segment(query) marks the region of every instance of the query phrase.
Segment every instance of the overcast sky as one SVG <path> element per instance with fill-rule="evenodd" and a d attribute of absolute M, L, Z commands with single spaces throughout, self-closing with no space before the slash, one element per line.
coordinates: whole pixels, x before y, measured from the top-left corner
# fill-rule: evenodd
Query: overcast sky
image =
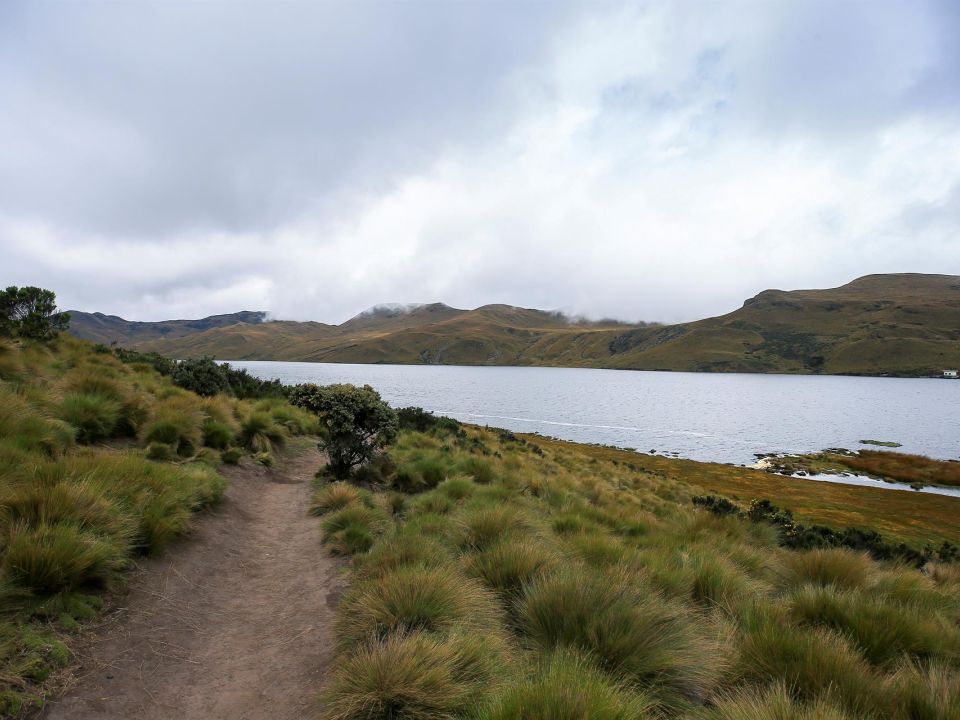
<path fill-rule="evenodd" d="M 64 307 L 152 320 L 264 308 L 281 318 L 339 322 L 374 303 L 442 301 L 461 308 L 496 302 L 620 318 L 674 321 L 727 312 L 760 290 L 837 286 L 866 273 L 907 271 L 960 274 L 960 2 L 924 0 L 580 3 L 548 2 L 43 2 L 0 1 L 0 283 L 50 287 Z"/>

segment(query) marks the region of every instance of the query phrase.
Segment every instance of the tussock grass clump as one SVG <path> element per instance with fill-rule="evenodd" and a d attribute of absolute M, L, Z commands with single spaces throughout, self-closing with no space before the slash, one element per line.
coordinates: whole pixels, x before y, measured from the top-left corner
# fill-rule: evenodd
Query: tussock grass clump
<path fill-rule="evenodd" d="M 820 699 L 810 702 L 797 701 L 783 683 L 778 683 L 767 689 L 749 688 L 736 693 L 724 696 L 716 702 L 714 708 L 703 716 L 707 720 L 855 720 L 857 719 L 826 699 Z"/>
<path fill-rule="evenodd" d="M 201 427 L 204 419 L 200 406 L 187 397 L 180 396 L 171 398 L 157 406 L 154 419 L 145 425 L 142 431 L 142 442 L 146 444 L 153 442 L 159 442 L 172 446 L 180 456 L 187 457 L 192 455 L 200 448 L 203 438 Z"/>
<path fill-rule="evenodd" d="M 120 405 L 116 402 L 100 395 L 84 393 L 71 393 L 64 398 L 60 407 L 60 418 L 76 428 L 77 432 L 76 436 L 78 441 L 82 443 L 93 443 L 110 437 L 116 428 L 120 417 Z"/>
<path fill-rule="evenodd" d="M 285 445 L 287 434 L 283 427 L 277 424 L 269 413 L 261 411 L 253 411 L 242 420 L 238 437 L 243 446 L 255 453 L 270 453 L 275 447 L 281 448 Z"/>
<path fill-rule="evenodd" d="M 304 409 L 291 405 L 281 398 L 267 398 L 257 402 L 254 407 L 255 411 L 267 413 L 272 421 L 277 425 L 283 428 L 292 435 L 316 434 L 318 430 L 318 419 L 316 415 Z"/>
<path fill-rule="evenodd" d="M 455 502 L 469 497 L 475 492 L 476 488 L 475 484 L 469 477 L 461 476 L 456 476 L 445 479 L 437 488 L 436 492 Z"/>
<path fill-rule="evenodd" d="M 362 505 L 349 505 L 337 511 L 331 512 L 325 516 L 322 524 L 323 542 L 329 545 L 337 553 L 351 555 L 367 552 L 372 546 L 376 537 L 384 531 L 387 522 L 381 511 Z"/>
<path fill-rule="evenodd" d="M 206 419 L 202 426 L 202 441 L 204 446 L 221 450 L 228 448 L 232 443 L 234 439 L 234 432 L 232 428 L 229 424 L 211 419 Z"/>
<path fill-rule="evenodd" d="M 337 626 L 337 634 L 342 646 L 348 647 L 371 637 L 383 638 L 390 634 L 420 631 L 439 633 L 449 632 L 455 627 L 465 627 L 487 632 L 498 627 L 501 613 L 493 596 L 477 582 L 464 576 L 451 567 L 420 567 L 402 566 L 368 581 L 362 582 L 342 600 Z"/>
<path fill-rule="evenodd" d="M 739 645 L 739 656 L 735 674 L 742 678 L 764 683 L 774 681 L 783 683 L 798 700 L 813 701 L 821 697 L 829 697 L 849 712 L 867 714 L 878 711 L 883 705 L 882 689 L 876 674 L 859 653 L 842 636 L 822 628 L 808 629 L 798 628 L 772 612 L 758 608 L 746 612 L 744 633 Z"/>
<path fill-rule="evenodd" d="M 464 717 L 482 704 L 484 696 L 497 687 L 506 666 L 507 654 L 499 642 L 483 635 L 455 633 L 445 637 L 421 633 L 392 635 L 383 639 L 368 641 L 340 661 L 330 685 L 323 695 L 324 720 L 435 720 Z"/>
<path fill-rule="evenodd" d="M 516 598 L 520 593 L 524 585 L 538 578 L 545 572 L 556 566 L 558 562 L 558 555 L 550 547 L 539 541 L 528 538 L 507 538 L 468 558 L 466 565 L 468 572 L 505 597 L 511 599 Z"/>
<path fill-rule="evenodd" d="M 176 458 L 176 451 L 174 447 L 165 443 L 153 441 L 146 448 L 145 455 L 148 459 L 160 462 L 168 462 Z"/>
<path fill-rule="evenodd" d="M 627 676 L 636 682 L 655 690 L 663 702 L 675 706 L 680 698 L 703 700 L 717 683 L 725 662 L 721 647 L 696 628 L 687 610 L 642 585 L 638 578 L 625 573 L 589 571 L 571 567 L 554 572 L 530 584 L 518 605 L 518 619 L 524 633 L 542 648 L 568 647 L 587 652 L 605 670 Z"/>
<path fill-rule="evenodd" d="M 314 515 L 323 515 L 359 503 L 361 499 L 360 490 L 346 482 L 339 481 L 328 484 L 316 492 L 313 496 L 310 511 Z"/>
<path fill-rule="evenodd" d="M 370 552 L 358 560 L 357 565 L 358 574 L 365 578 L 380 576 L 404 567 L 425 568 L 435 568 L 449 564 L 452 559 L 443 544 L 434 537 L 421 537 L 409 532 L 401 532 L 384 538 L 373 547 Z"/>
<path fill-rule="evenodd" d="M 73 525 L 78 529 L 113 538 L 125 548 L 130 541 L 132 530 L 130 519 L 117 504 L 106 496 L 103 488 L 94 481 L 82 479 L 75 482 L 36 482 L 19 485 L 0 497 L 0 517 L 5 527 L 27 524 L 31 526 L 50 525 L 62 523 Z"/>
<path fill-rule="evenodd" d="M 6 445 L 18 448 L 26 453 L 37 453 L 52 457 L 59 456 L 74 446 L 77 429 L 63 420 L 51 418 L 34 407 L 24 398 L 0 385 L 0 441 Z"/>
<path fill-rule="evenodd" d="M 532 529 L 529 519 L 516 509 L 505 506 L 484 506 L 467 509 L 455 519 L 451 537 L 456 546 L 464 550 L 479 551 L 491 546 L 508 535 L 526 532 Z"/>
<path fill-rule="evenodd" d="M 878 665 L 895 663 L 905 654 L 915 659 L 939 658 L 949 661 L 960 659 L 960 632 L 940 615 L 922 612 L 915 606 L 902 606 L 875 596 L 853 591 L 839 591 L 832 587 L 804 586 L 790 597 L 790 611 L 793 618 L 800 622 L 828 627 L 848 637 L 870 662 Z"/>
<path fill-rule="evenodd" d="M 232 447 L 226 449 L 221 452 L 221 461 L 226 464 L 235 465 L 239 464 L 240 461 L 243 456 L 243 452 L 240 448 Z"/>
<path fill-rule="evenodd" d="M 888 680 L 887 689 L 890 715 L 911 720 L 960 720 L 960 673 L 945 664 L 936 662 L 927 664 L 907 662 Z"/>
<path fill-rule="evenodd" d="M 868 555 L 841 548 L 811 550 L 804 552 L 783 552 L 780 556 L 780 561 L 774 569 L 775 575 L 781 586 L 787 588 L 795 587 L 809 583 L 822 586 L 833 585 L 839 588 L 858 589 L 866 587 L 875 565 Z"/>
<path fill-rule="evenodd" d="M 656 718 L 653 709 L 654 703 L 647 697 L 629 689 L 608 675 L 600 671 L 586 659 L 570 651 L 560 650 L 546 656 L 532 676 L 510 685 L 494 700 L 476 715 L 477 720 L 600 720 L 643 720 Z"/>
<path fill-rule="evenodd" d="M 2 565 L 5 578 L 35 593 L 47 594 L 89 585 L 105 586 L 125 567 L 127 560 L 125 544 L 101 536 L 68 523 L 36 523 L 20 522 L 10 526 Z"/>
<path fill-rule="evenodd" d="M 557 534 L 565 536 L 575 534 L 595 531 L 597 527 L 596 523 L 585 517 L 581 514 L 573 512 L 565 512 L 554 517 L 551 523 L 552 528 Z"/>

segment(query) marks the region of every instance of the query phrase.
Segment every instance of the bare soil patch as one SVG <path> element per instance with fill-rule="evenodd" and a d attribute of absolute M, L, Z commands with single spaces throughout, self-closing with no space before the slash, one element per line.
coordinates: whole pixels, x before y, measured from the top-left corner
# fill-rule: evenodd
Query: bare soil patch
<path fill-rule="evenodd" d="M 317 715 L 315 700 L 333 656 L 332 621 L 341 583 L 337 563 L 320 547 L 318 522 L 307 514 L 311 478 L 323 457 L 312 449 L 292 452 L 270 471 L 246 460 L 243 466 L 224 469 L 229 485 L 221 505 L 196 519 L 192 536 L 159 559 L 145 561 L 131 579 L 130 590 L 79 647 L 77 680 L 64 696 L 48 705 L 42 716 L 45 720 L 109 719 L 299 720 Z"/>

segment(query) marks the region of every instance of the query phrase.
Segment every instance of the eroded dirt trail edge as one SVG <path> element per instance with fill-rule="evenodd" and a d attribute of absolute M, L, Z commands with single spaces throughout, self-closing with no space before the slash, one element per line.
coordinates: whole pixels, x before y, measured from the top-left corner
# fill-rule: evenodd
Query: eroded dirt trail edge
<path fill-rule="evenodd" d="M 83 664 L 77 684 L 63 697 L 51 703 L 42 715 L 46 720 L 113 719 L 297 720 L 315 716 L 314 700 L 333 656 L 332 622 L 340 584 L 338 567 L 321 548 L 317 520 L 306 515 L 311 477 L 323 460 L 314 449 L 288 455 L 275 470 L 249 465 L 225 470 L 229 485 L 222 505 L 196 519 L 193 536 L 157 560 L 144 563 L 116 612 L 78 650 Z"/>

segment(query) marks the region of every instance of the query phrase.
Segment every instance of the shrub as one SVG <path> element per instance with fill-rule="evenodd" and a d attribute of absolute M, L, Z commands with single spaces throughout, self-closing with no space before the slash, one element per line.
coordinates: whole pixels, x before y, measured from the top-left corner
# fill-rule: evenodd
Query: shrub
<path fill-rule="evenodd" d="M 644 720 L 655 717 L 652 711 L 652 702 L 644 696 L 631 691 L 594 667 L 585 659 L 570 651 L 559 650 L 547 656 L 533 676 L 513 683 L 476 715 L 477 720 L 625 720 Z"/>
<path fill-rule="evenodd" d="M 186 359 L 178 362 L 172 373 L 172 380 L 178 386 L 202 396 L 211 396 L 221 393 L 229 393 L 231 389 L 227 374 L 221 366 L 211 358 L 207 357 L 199 359 Z"/>
<path fill-rule="evenodd" d="M 447 567 L 419 567 L 403 566 L 360 584 L 341 601 L 341 610 L 338 616 L 337 633 L 341 643 L 346 647 L 372 637 L 383 638 L 391 634 L 403 634 L 414 631 L 446 632 L 457 626 L 468 627 L 478 631 L 498 627 L 500 612 L 491 594 L 476 582 Z"/>
<path fill-rule="evenodd" d="M 60 408 L 60 417 L 77 429 L 77 441 L 84 443 L 91 443 L 110 437 L 116 428 L 120 415 L 120 407 L 116 402 L 99 395 L 79 393 L 71 393 L 64 398 Z"/>
<path fill-rule="evenodd" d="M 167 462 L 173 460 L 176 456 L 176 450 L 170 445 L 162 442 L 152 441 L 146 448 L 145 454 L 148 459 L 160 462 Z"/>
<path fill-rule="evenodd" d="M 125 547 L 115 541 L 66 523 L 44 523 L 34 524 L 20 522 L 10 528 L 3 563 L 4 574 L 9 580 L 36 593 L 47 594 L 89 585 L 105 585 L 126 565 Z"/>
<path fill-rule="evenodd" d="M 697 633 L 690 621 L 688 612 L 655 592 L 640 587 L 636 579 L 620 573 L 592 573 L 573 568 L 566 568 L 536 580 L 527 587 L 518 607 L 518 618 L 522 630 L 542 648 L 565 647 L 578 649 L 590 654 L 603 669 L 627 676 L 643 685 L 656 689 L 662 701 L 670 705 L 678 703 L 679 697 L 700 701 L 710 692 L 718 679 L 723 660 L 719 646 Z"/>
<path fill-rule="evenodd" d="M 463 717 L 480 705 L 486 693 L 495 688 L 503 669 L 505 652 L 495 641 L 483 636 L 456 634 L 444 638 L 416 632 L 410 635 L 393 635 L 384 639 L 369 641 L 339 662 L 333 678 L 323 696 L 325 720 L 435 720 Z"/>
<path fill-rule="evenodd" d="M 322 447 L 327 453 L 332 474 L 339 479 L 347 479 L 355 467 L 366 464 L 396 437 L 398 426 L 396 413 L 384 402 L 376 391 L 368 385 L 359 388 L 351 385 L 332 385 L 325 387 L 308 384 L 293 388 L 290 396 L 292 404 L 307 409 L 319 416 Z"/>
<path fill-rule="evenodd" d="M 272 468 L 275 464 L 275 460 L 273 454 L 267 450 L 262 452 L 258 452 L 253 455 L 253 458 L 255 462 L 267 468 Z"/>
<path fill-rule="evenodd" d="M 23 287 L 11 286 L 0 292 L 0 336 L 14 336 L 42 340 L 47 340 L 57 336 L 62 331 L 68 328 L 70 317 L 69 313 L 57 311 L 56 296 L 52 291 L 33 286 Z"/>

